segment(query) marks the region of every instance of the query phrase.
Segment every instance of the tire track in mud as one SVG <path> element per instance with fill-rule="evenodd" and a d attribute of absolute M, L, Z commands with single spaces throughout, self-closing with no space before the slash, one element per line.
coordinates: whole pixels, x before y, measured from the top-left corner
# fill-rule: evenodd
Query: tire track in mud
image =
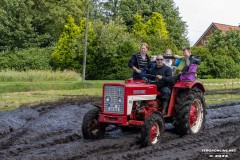
<path fill-rule="evenodd" d="M 183 159 L 193 159 L 194 156 L 201 154 L 201 150 L 206 148 L 214 148 L 216 147 L 221 148 L 225 146 L 224 144 L 230 143 L 236 138 L 237 138 L 240 133 L 236 128 L 239 124 L 232 124 L 229 128 L 224 125 L 218 127 L 226 127 L 221 130 L 218 128 L 213 128 L 215 129 L 210 131 L 214 133 L 209 133 L 209 131 L 205 131 L 199 136 L 187 136 L 181 137 L 177 136 L 169 141 L 169 139 L 163 139 L 166 137 L 172 137 L 171 133 L 166 133 L 163 137 L 162 143 L 152 147 L 141 148 L 135 144 L 134 147 L 130 147 L 129 143 L 125 144 L 124 149 L 127 152 L 123 152 L 123 148 L 114 148 L 114 152 L 107 155 L 104 153 L 109 152 L 113 149 L 110 145 L 108 149 L 103 146 L 98 146 L 102 149 L 94 152 L 90 151 L 91 154 L 88 152 L 87 156 L 73 157 L 77 159 L 79 158 L 88 159 L 94 158 L 99 159 L 109 159 L 107 158 L 116 159 L 178 159 L 176 158 Z M 226 133 L 225 129 L 228 130 Z M 118 143 L 120 142 L 115 142 Z"/>
<path fill-rule="evenodd" d="M 124 149 L 128 151 L 124 153 L 122 148 L 114 148 L 114 153 L 106 155 L 105 153 L 112 150 L 110 145 L 110 149 L 100 146 L 100 150 L 88 153 L 85 157 L 81 152 L 81 156 L 71 157 L 77 159 L 81 158 L 84 159 L 109 159 L 107 158 L 116 159 L 182 159 L 199 159 L 203 159 L 203 157 L 198 157 L 203 154 L 201 149 L 212 149 L 216 148 L 219 149 L 227 146 L 232 143 L 235 139 L 239 138 L 240 132 L 239 121 L 240 123 L 240 110 L 239 106 L 232 106 L 232 108 L 228 107 L 219 108 L 215 109 L 208 109 L 207 121 L 205 129 L 201 134 L 197 135 L 189 135 L 182 137 L 179 136 L 174 133 L 173 130 L 168 130 L 163 137 L 162 143 L 153 147 L 141 148 L 135 144 L 134 147 L 129 147 L 129 143 L 125 143 Z M 119 137 L 120 141 L 123 139 Z"/>
<path fill-rule="evenodd" d="M 223 148 L 230 149 L 230 148 L 237 149 L 236 153 L 230 155 L 232 160 L 239 155 L 240 149 L 240 105 L 230 106 L 208 106 L 205 129 L 200 135 L 189 135 L 181 137 L 174 132 L 174 127 L 170 124 L 166 124 L 166 131 L 160 143 L 152 147 L 141 148 L 138 142 L 140 138 L 140 133 L 124 132 L 117 128 L 110 126 L 108 130 L 113 130 L 107 133 L 103 139 L 92 141 L 83 139 L 81 131 L 82 118 L 87 111 L 94 106 L 90 104 L 84 104 L 80 101 L 73 103 L 62 103 L 45 105 L 18 109 L 13 111 L 4 112 L 0 112 L 0 159 L 130 159 L 193 159 L 208 159 L 208 155 L 202 153 L 202 149 L 219 149 Z M 81 100 L 85 103 L 92 101 L 98 102 L 102 99 L 91 98 L 87 100 Z"/>

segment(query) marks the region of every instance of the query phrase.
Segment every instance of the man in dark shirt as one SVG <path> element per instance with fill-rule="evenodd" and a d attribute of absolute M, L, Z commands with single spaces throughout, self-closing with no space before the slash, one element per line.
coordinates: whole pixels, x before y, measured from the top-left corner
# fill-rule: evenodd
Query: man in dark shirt
<path fill-rule="evenodd" d="M 158 55 L 156 59 L 156 65 L 151 71 L 152 74 L 156 76 L 157 80 L 158 80 L 156 84 L 159 92 L 161 92 L 161 97 L 160 97 L 163 108 L 163 114 L 166 115 L 167 113 L 168 104 L 170 96 L 172 84 L 172 72 L 171 68 L 165 65 L 164 63 L 164 59 L 163 55 Z"/>

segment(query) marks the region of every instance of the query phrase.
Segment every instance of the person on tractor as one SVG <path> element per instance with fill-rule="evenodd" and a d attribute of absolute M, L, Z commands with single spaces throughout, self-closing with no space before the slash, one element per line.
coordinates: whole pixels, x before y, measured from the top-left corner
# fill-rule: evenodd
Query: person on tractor
<path fill-rule="evenodd" d="M 191 81 L 195 79 L 196 79 L 195 75 L 197 68 L 198 65 L 200 65 L 200 61 L 197 56 L 195 56 L 191 55 L 191 51 L 190 47 L 184 47 L 182 51 L 183 51 L 183 55 L 185 60 L 184 65 L 180 72 L 180 74 L 173 76 L 173 80 L 176 82 L 177 80 L 186 81 L 184 80 L 188 81 Z M 176 58 L 180 58 L 182 56 L 175 55 L 174 57 Z"/>
<path fill-rule="evenodd" d="M 200 60 L 195 56 L 191 55 L 191 51 L 190 47 L 185 47 L 182 49 L 183 55 L 185 59 L 184 67 L 182 68 L 181 73 L 185 73 L 188 72 L 189 68 L 189 67 L 191 63 L 199 65 L 200 64 Z M 178 58 L 183 58 L 180 56 L 176 55 L 173 57 Z"/>
<path fill-rule="evenodd" d="M 165 115 L 167 114 L 168 104 L 170 97 L 172 85 L 172 69 L 168 66 L 164 64 L 164 59 L 163 55 L 158 55 L 156 59 L 156 65 L 155 67 L 151 69 L 151 74 L 156 76 L 157 80 L 156 84 L 157 86 L 157 90 L 161 93 L 160 98 L 162 104 L 163 110 L 163 115 Z"/>
<path fill-rule="evenodd" d="M 176 69 L 179 65 L 181 62 L 180 58 L 184 57 L 182 56 L 175 55 L 177 56 L 172 56 L 172 50 L 170 49 L 166 49 L 164 53 L 164 58 L 165 56 L 164 60 L 164 64 L 168 66 L 172 69 L 172 73 L 174 74 L 175 73 Z M 172 57 L 173 57 L 173 59 L 169 58 Z"/>
<path fill-rule="evenodd" d="M 189 72 L 188 71 L 188 69 L 190 64 L 190 60 L 192 57 L 191 56 L 191 52 L 190 47 L 184 47 L 182 51 L 183 51 L 183 55 L 185 58 L 185 62 L 184 66 L 181 71 L 181 73 Z"/>
<path fill-rule="evenodd" d="M 129 68 L 132 68 L 133 70 L 133 79 L 136 80 L 142 79 L 141 74 L 140 76 L 141 71 L 143 71 L 147 69 L 148 67 L 149 69 L 150 58 L 147 54 L 148 50 L 149 52 L 149 47 L 147 43 L 142 43 L 144 44 L 141 44 L 140 48 L 140 52 L 137 53 L 132 56 L 128 63 Z"/>

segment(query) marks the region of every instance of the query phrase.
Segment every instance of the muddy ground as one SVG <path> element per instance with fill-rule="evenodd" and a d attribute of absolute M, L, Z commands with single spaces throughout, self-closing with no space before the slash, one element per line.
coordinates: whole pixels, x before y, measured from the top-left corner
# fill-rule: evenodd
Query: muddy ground
<path fill-rule="evenodd" d="M 98 97 L 76 97 L 76 99 L 68 100 L 63 100 L 56 103 L 42 104 L 44 105 L 22 108 L 12 111 L 8 111 L 0 112 L 0 159 L 28 159 L 32 160 L 37 159 L 57 159 L 109 159 L 145 159 L 149 160 L 190 159 L 209 159 L 209 157 L 226 156 L 230 159 L 239 159 L 240 155 L 240 105 L 237 103 L 226 105 L 208 106 L 205 130 L 199 135 L 189 135 L 181 137 L 174 132 L 174 127 L 170 124 L 166 124 L 166 131 L 160 144 L 142 149 L 138 143 L 140 137 L 140 133 L 122 132 L 121 129 L 110 126 L 104 138 L 100 140 L 88 141 L 83 139 L 81 128 L 83 116 L 94 104 L 100 104 L 101 99 Z M 210 149 L 214 152 L 219 150 L 223 151 L 226 150 L 234 152 L 222 153 L 210 153 L 206 151 Z M 227 159 L 225 158 L 210 158 L 213 159 Z"/>

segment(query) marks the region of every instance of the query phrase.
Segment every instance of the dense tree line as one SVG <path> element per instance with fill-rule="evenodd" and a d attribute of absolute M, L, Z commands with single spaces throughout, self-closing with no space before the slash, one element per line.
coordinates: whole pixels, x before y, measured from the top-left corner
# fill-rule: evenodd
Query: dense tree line
<path fill-rule="evenodd" d="M 172 0 L 106 0 L 61 0 L 57 1 L 51 0 L 0 0 L 0 46 L 1 64 L 0 69 L 28 70 L 29 69 L 55 69 L 64 70 L 66 69 L 75 70 L 81 74 L 82 67 L 87 6 L 90 5 L 90 14 L 88 36 L 88 43 L 86 79 L 124 79 L 129 78 L 131 74 L 131 70 L 127 67 L 127 63 L 132 54 L 136 53 L 139 49 L 139 45 L 143 42 L 149 43 L 151 49 L 149 54 L 155 55 L 161 53 L 168 48 L 172 49 L 174 53 L 179 53 L 182 47 L 189 44 L 186 38 L 186 25 L 179 15 L 179 11 Z M 221 78 L 240 77 L 239 73 L 240 49 L 239 50 L 240 39 L 239 32 L 235 31 L 230 31 L 226 33 L 217 32 L 209 37 L 208 44 L 206 47 L 193 47 L 192 53 L 200 56 L 202 63 L 199 67 L 198 74 L 200 78 Z"/>
<path fill-rule="evenodd" d="M 68 16 L 69 15 L 73 16 L 79 22 L 79 17 L 83 16 L 83 10 L 85 9 L 82 0 L 64 0 L 58 1 L 50 0 L 1 0 L 0 3 L 0 51 L 26 48 L 33 47 L 45 47 L 53 45 L 57 40 L 62 32 L 64 24 L 65 24 Z"/>
<path fill-rule="evenodd" d="M 186 26 L 179 15 L 178 8 L 175 7 L 173 0 L 157 0 L 153 1 L 131 0 L 110 0 L 106 1 L 100 0 L 62 0 L 58 1 L 50 0 L 2 0 L 0 3 L 0 51 L 2 56 L 1 69 L 13 69 L 17 70 L 38 69 L 58 69 L 62 70 L 67 69 L 75 70 L 81 73 L 82 68 L 83 48 L 84 41 L 87 5 L 90 4 L 90 16 L 88 38 L 87 68 L 86 75 L 88 79 L 124 79 L 130 77 L 131 71 L 127 66 L 127 62 L 130 56 L 139 50 L 139 45 L 143 42 L 147 42 L 151 46 L 151 50 L 150 54 L 157 54 L 161 53 L 167 48 L 171 48 L 176 51 L 187 43 L 186 36 Z"/>

